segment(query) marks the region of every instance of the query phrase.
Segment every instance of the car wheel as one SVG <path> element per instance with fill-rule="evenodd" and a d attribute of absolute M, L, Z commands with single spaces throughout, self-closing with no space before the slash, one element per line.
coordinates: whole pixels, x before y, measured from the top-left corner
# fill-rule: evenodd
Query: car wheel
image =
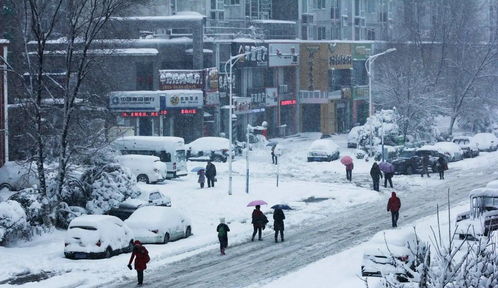
<path fill-rule="evenodd" d="M 410 166 L 408 166 L 406 170 L 406 174 L 408 175 L 412 175 L 413 173 L 413 168 Z"/>
<path fill-rule="evenodd" d="M 105 252 L 105 258 L 110 258 L 112 255 L 112 251 L 111 247 L 108 247 Z"/>
<path fill-rule="evenodd" d="M 10 184 L 6 183 L 1 183 L 0 186 L 0 190 L 4 189 L 5 188 L 6 188 L 11 191 L 13 190 L 12 186 Z"/>
<path fill-rule="evenodd" d="M 187 238 L 191 236 L 192 235 L 191 228 L 189 225 L 186 229 L 185 236 L 185 238 Z"/>
<path fill-rule="evenodd" d="M 149 183 L 149 179 L 148 179 L 147 175 L 143 174 L 141 174 L 137 176 L 137 182 L 143 182 L 148 184 Z"/>
<path fill-rule="evenodd" d="M 165 233 L 163 240 L 163 244 L 167 244 L 169 242 L 170 238 L 170 237 L 169 233 Z"/>

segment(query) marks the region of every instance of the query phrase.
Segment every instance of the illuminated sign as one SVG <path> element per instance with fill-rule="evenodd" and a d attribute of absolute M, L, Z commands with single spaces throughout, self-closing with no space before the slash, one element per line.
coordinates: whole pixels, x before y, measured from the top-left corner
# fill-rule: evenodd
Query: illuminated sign
<path fill-rule="evenodd" d="M 182 114 L 196 114 L 197 112 L 197 110 L 195 109 L 181 109 L 180 112 Z"/>
<path fill-rule="evenodd" d="M 157 117 L 161 115 L 167 115 L 168 113 L 168 111 L 166 110 L 162 110 L 158 112 L 123 112 L 121 113 L 121 117 Z"/>
<path fill-rule="evenodd" d="M 188 89 L 203 89 L 204 83 L 204 70 L 159 70 L 160 78 L 160 90 L 165 90 Z"/>
<path fill-rule="evenodd" d="M 118 112 L 120 111 L 125 112 L 132 110 L 133 111 L 158 111 L 160 104 L 160 95 L 152 91 L 117 91 L 109 93 L 109 109 Z"/>
<path fill-rule="evenodd" d="M 294 105 L 297 103 L 296 100 L 283 100 L 279 102 L 281 103 L 280 104 L 281 106 Z"/>

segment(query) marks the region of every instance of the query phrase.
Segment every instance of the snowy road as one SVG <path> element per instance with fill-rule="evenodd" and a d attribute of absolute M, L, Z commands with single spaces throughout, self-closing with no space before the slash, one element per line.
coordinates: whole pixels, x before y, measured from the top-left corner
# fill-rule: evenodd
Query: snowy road
<path fill-rule="evenodd" d="M 388 228 L 390 224 L 390 216 L 385 210 L 386 203 L 382 200 L 354 206 L 346 212 L 338 213 L 328 213 L 326 219 L 298 227 L 288 227 L 286 233 L 286 242 L 274 244 L 271 232 L 265 231 L 266 236 L 262 242 L 248 242 L 229 247 L 226 256 L 220 257 L 217 250 L 212 250 L 166 265 L 154 270 L 148 270 L 145 276 L 146 287 L 243 287 L 258 283 L 264 283 L 297 269 L 305 265 L 334 254 L 365 241 L 377 231 Z M 451 203 L 455 204 L 466 200 L 469 191 L 490 181 L 497 179 L 496 168 L 498 163 L 492 162 L 484 168 L 468 170 L 455 169 L 446 175 L 448 180 L 436 186 L 431 186 L 426 189 L 420 186 L 402 187 L 407 190 L 397 190 L 403 203 L 400 218 L 400 225 L 435 213 L 436 202 L 442 207 L 446 206 L 447 189 L 451 187 Z M 135 281 L 117 283 L 115 287 L 129 287 Z M 366 178 L 360 179 L 361 185 L 365 185 Z"/>

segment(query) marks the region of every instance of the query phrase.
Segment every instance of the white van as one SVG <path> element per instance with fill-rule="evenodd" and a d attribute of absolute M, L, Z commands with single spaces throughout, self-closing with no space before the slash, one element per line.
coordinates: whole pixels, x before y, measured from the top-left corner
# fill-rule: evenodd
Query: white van
<path fill-rule="evenodd" d="M 159 157 L 146 155 L 121 155 L 116 157 L 116 160 L 124 167 L 130 170 L 130 171 L 136 178 L 137 182 L 152 183 L 156 183 L 162 181 L 167 178 L 167 168 L 165 163 L 161 162 Z"/>
<path fill-rule="evenodd" d="M 167 178 L 174 178 L 187 175 L 187 171 L 185 149 L 184 139 L 180 137 L 166 136 L 127 136 L 116 139 L 112 145 L 124 155 L 128 154 L 151 155 L 159 157 L 161 161 L 165 163 L 167 167 Z"/>

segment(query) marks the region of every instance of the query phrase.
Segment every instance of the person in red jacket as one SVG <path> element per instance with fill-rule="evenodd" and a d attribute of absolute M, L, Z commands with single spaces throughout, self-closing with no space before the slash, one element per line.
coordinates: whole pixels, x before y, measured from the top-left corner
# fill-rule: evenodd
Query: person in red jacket
<path fill-rule="evenodd" d="M 131 264 L 135 258 L 134 266 L 136 271 L 137 271 L 138 285 L 142 285 L 143 283 L 143 271 L 147 269 L 146 264 L 149 262 L 150 258 L 147 249 L 143 246 L 142 245 L 140 241 L 136 240 L 135 242 L 134 240 L 134 245 L 132 253 L 129 262 L 128 267 L 131 271 L 133 269 L 132 268 Z"/>
<path fill-rule="evenodd" d="M 354 167 L 354 165 L 352 161 L 351 163 L 350 163 L 346 165 L 345 164 L 346 170 L 346 174 L 347 180 L 352 181 L 352 171 Z"/>
<path fill-rule="evenodd" d="M 388 212 L 390 211 L 391 212 L 392 220 L 392 228 L 397 227 L 397 223 L 399 216 L 399 210 L 401 206 L 401 202 L 399 198 L 397 197 L 395 192 L 392 192 L 392 196 L 389 199 L 387 206 L 387 210 Z"/>

